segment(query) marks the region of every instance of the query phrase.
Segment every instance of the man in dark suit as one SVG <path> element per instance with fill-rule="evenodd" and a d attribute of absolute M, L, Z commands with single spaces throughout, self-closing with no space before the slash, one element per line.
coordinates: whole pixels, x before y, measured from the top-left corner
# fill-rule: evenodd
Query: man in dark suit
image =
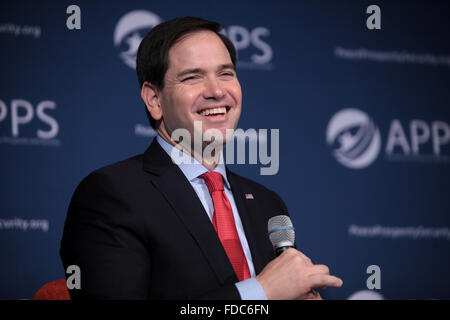
<path fill-rule="evenodd" d="M 142 96 L 150 122 L 158 134 L 145 153 L 95 171 L 83 180 L 74 193 L 68 212 L 61 244 L 61 255 L 64 266 L 79 265 L 81 272 L 81 289 L 70 289 L 71 298 L 117 299 L 321 299 L 315 288 L 343 285 L 341 280 L 329 274 L 328 266 L 314 264 L 303 254 L 295 249 L 289 249 L 276 259 L 267 235 L 267 222 L 272 216 L 288 213 L 284 203 L 277 194 L 256 183 L 230 172 L 216 157 L 220 152 L 210 157 L 202 157 L 206 144 L 201 140 L 201 151 L 194 148 L 194 141 L 174 141 L 174 131 L 181 129 L 195 137 L 195 122 L 202 124 L 203 133 L 213 129 L 225 138 L 227 130 L 236 129 L 241 110 L 241 90 L 236 74 L 236 53 L 232 43 L 220 33 L 220 24 L 198 18 L 184 17 L 165 22 L 153 28 L 142 41 L 137 55 L 137 70 Z M 176 156 L 188 155 L 189 163 L 174 163 Z"/>

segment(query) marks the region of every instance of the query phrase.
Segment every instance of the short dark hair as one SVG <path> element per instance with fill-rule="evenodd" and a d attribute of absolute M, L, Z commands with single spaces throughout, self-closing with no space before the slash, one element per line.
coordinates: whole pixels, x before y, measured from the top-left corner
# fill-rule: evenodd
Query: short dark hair
<path fill-rule="evenodd" d="M 161 90 L 164 88 L 164 78 L 169 65 L 169 61 L 168 54 L 171 47 L 182 37 L 187 34 L 200 30 L 208 30 L 217 34 L 224 44 L 229 52 L 232 63 L 236 68 L 236 50 L 232 42 L 224 35 L 220 33 L 222 27 L 219 23 L 195 17 L 180 17 L 161 23 L 154 27 L 149 31 L 141 42 L 138 49 L 136 60 L 136 69 L 140 88 L 146 81 L 151 83 Z M 155 121 L 146 108 L 146 113 L 152 127 L 155 129 Z"/>

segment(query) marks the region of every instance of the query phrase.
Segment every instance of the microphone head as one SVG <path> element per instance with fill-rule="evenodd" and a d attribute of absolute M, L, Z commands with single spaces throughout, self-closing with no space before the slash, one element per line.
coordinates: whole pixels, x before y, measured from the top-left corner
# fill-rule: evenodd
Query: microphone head
<path fill-rule="evenodd" d="M 288 247 L 293 247 L 295 242 L 295 230 L 292 223 L 290 218 L 286 215 L 278 215 L 269 219 L 268 224 L 268 232 L 270 240 L 272 244 L 275 248 Z"/>

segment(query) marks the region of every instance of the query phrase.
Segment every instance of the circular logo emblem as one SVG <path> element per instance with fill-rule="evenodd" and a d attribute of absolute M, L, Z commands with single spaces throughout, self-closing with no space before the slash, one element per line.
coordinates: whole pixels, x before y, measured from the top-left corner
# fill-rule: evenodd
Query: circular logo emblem
<path fill-rule="evenodd" d="M 162 21 L 157 15 L 151 12 L 143 10 L 136 10 L 128 13 L 121 17 L 116 26 L 114 33 L 114 46 L 122 50 L 119 55 L 125 64 L 134 69 L 136 68 L 136 56 L 139 45 L 143 38 L 142 32 L 147 32 Z"/>
<path fill-rule="evenodd" d="M 367 114 L 357 109 L 343 109 L 335 114 L 331 119 L 328 124 L 326 135 L 327 142 L 333 149 L 333 154 L 339 163 L 351 169 L 361 169 L 366 167 L 373 163 L 378 155 L 381 147 L 381 137 L 378 129 Z"/>
<path fill-rule="evenodd" d="M 372 291 L 373 290 L 362 290 L 354 293 L 346 299 L 349 300 L 384 300 L 384 297 L 380 293 Z"/>

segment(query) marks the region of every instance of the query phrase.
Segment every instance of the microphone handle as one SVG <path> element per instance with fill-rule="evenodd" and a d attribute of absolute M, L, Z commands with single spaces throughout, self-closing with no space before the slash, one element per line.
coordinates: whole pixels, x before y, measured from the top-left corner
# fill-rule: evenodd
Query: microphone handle
<path fill-rule="evenodd" d="M 290 248 L 296 248 L 293 246 L 285 246 L 281 247 L 275 248 L 275 252 L 277 257 L 280 255 L 286 250 Z"/>

